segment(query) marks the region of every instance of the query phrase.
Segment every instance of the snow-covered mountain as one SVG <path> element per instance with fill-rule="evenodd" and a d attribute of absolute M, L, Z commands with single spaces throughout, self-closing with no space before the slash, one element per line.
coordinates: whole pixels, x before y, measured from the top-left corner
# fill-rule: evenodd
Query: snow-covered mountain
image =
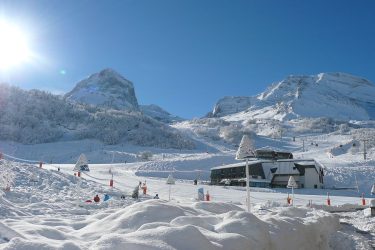
<path fill-rule="evenodd" d="M 107 109 L 102 107 L 88 106 L 73 102 L 67 102 L 64 98 L 48 93 L 36 90 L 26 91 L 18 88 L 0 84 L 0 140 L 4 140 L 28 144 L 33 144 L 71 140 L 94 139 L 98 140 L 105 144 L 128 144 L 161 148 L 174 148 L 178 149 L 191 148 L 195 147 L 193 141 L 182 134 L 177 130 L 166 124 L 156 120 L 135 110 L 118 110 L 111 108 Z"/>
<path fill-rule="evenodd" d="M 163 109 L 157 105 L 153 104 L 149 105 L 139 105 L 135 94 L 135 90 L 132 82 L 128 80 L 112 69 L 105 69 L 92 75 L 78 83 L 73 90 L 65 94 L 64 98 L 74 103 L 87 104 L 95 107 L 106 108 L 121 110 L 141 111 L 143 114 L 161 122 L 170 123 L 183 120 L 182 118 L 173 115 Z"/>
<path fill-rule="evenodd" d="M 139 107 L 142 113 L 148 116 L 152 117 L 152 118 L 165 123 L 170 123 L 179 121 L 183 121 L 184 119 L 177 116 L 175 116 L 163 109 L 159 106 L 152 104 L 150 105 L 140 105 Z"/>
<path fill-rule="evenodd" d="M 228 116 L 228 120 L 259 119 L 265 119 L 288 120 L 296 118 L 308 118 L 327 117 L 339 120 L 367 120 L 375 118 L 375 85 L 366 79 L 344 73 L 321 73 L 321 74 L 309 76 L 294 76 L 292 75 L 281 81 L 273 84 L 265 91 L 257 96 L 249 97 L 226 97 L 218 101 L 213 110 L 208 116 L 219 117 Z"/>
<path fill-rule="evenodd" d="M 138 102 L 135 93 L 133 83 L 128 80 L 112 69 L 105 69 L 97 73 L 96 73 L 81 81 L 76 85 L 74 89 L 65 95 L 66 99 L 81 103 L 97 106 L 108 107 L 116 109 L 122 109 L 139 110 Z"/>

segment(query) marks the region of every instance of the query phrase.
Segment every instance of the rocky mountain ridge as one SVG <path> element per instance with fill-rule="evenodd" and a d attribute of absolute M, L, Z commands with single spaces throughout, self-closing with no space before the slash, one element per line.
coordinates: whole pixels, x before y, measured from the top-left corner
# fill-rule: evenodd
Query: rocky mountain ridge
<path fill-rule="evenodd" d="M 290 76 L 279 82 L 274 83 L 263 92 L 258 95 L 246 97 L 225 97 L 219 100 L 212 111 L 208 116 L 213 117 L 228 117 L 228 119 L 265 119 L 288 120 L 298 118 L 308 118 L 327 117 L 339 120 L 370 120 L 375 119 L 375 85 L 368 80 L 345 73 L 321 73 L 321 74 L 309 76 Z"/>

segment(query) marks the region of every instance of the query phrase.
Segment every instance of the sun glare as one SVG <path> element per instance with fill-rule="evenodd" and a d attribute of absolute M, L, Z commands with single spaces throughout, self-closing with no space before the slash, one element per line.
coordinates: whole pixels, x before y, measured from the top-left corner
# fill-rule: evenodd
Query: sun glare
<path fill-rule="evenodd" d="M 26 61 L 30 56 L 30 51 L 28 47 L 28 44 L 26 36 L 18 27 L 9 23 L 4 22 L 0 21 L 0 69 L 7 69 Z"/>

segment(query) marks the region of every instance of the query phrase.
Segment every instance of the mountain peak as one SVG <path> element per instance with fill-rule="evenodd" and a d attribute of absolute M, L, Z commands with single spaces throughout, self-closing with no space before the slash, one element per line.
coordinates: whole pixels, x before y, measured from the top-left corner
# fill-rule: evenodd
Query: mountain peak
<path fill-rule="evenodd" d="M 97 73 L 91 75 L 87 78 L 77 83 L 74 89 L 65 95 L 65 98 L 79 103 L 83 103 L 98 106 L 103 106 L 118 109 L 127 109 L 138 110 L 139 108 L 137 99 L 135 93 L 133 83 L 125 78 L 113 69 L 107 68 Z"/>
<path fill-rule="evenodd" d="M 330 73 L 322 73 L 315 75 L 290 75 L 283 80 L 275 83 L 270 86 L 263 92 L 256 96 L 250 97 L 234 97 L 221 99 L 216 105 L 212 114 L 214 116 L 233 116 L 237 119 L 248 119 L 261 118 L 282 120 L 303 117 L 329 117 L 340 120 L 362 120 L 375 119 L 375 85 L 366 79 L 345 73 L 337 72 Z"/>
<path fill-rule="evenodd" d="M 99 77 L 108 77 L 113 76 L 123 78 L 125 79 L 122 75 L 113 69 L 111 68 L 106 68 L 102 70 L 97 73 Z M 94 73 L 93 75 L 95 75 Z"/>

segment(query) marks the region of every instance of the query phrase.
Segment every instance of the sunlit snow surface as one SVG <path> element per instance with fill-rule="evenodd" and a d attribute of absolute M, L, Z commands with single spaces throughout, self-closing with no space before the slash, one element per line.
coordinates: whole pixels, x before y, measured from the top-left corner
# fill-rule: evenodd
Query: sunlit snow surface
<path fill-rule="evenodd" d="M 345 245 L 347 249 L 370 249 L 374 235 L 374 219 L 366 216 L 363 211 L 345 213 L 344 220 L 347 224 L 340 224 L 338 216 L 319 209 L 309 208 L 306 204 L 310 198 L 315 206 L 325 204 L 325 196 L 297 195 L 295 201 L 296 207 L 287 207 L 285 194 L 252 189 L 252 214 L 245 212 L 244 208 L 246 192 L 240 188 L 227 188 L 202 185 L 195 186 L 189 181 L 178 180 L 172 188 L 172 200 L 168 201 L 168 187 L 165 183 L 165 179 L 138 177 L 133 173 L 139 163 L 104 165 L 90 165 L 90 172 L 79 178 L 73 176 L 73 165 L 60 165 L 61 171 L 57 171 L 57 165 L 45 167 L 41 169 L 35 166 L 10 162 L 1 160 L 1 170 L 14 172 L 15 179 L 10 192 L 5 192 L 1 199 L 0 248 L 5 249 L 341 249 Z M 139 181 L 146 182 L 148 186 L 148 195 L 140 195 L 140 200 L 135 200 L 130 197 L 133 189 L 138 185 Z M 211 194 L 212 202 L 199 202 L 195 200 L 198 187 L 202 187 Z M 332 196 L 332 204 L 337 205 L 347 203 L 359 204 L 357 197 L 342 197 Z M 106 192 L 112 199 L 95 204 L 84 203 L 98 193 L 102 199 Z M 108 187 L 112 172 L 114 176 L 114 189 Z M 357 229 L 371 232 L 367 234 L 357 233 Z M 151 199 L 157 193 L 161 196 L 160 200 Z M 119 199 L 122 194 L 126 195 L 126 199 Z"/>

